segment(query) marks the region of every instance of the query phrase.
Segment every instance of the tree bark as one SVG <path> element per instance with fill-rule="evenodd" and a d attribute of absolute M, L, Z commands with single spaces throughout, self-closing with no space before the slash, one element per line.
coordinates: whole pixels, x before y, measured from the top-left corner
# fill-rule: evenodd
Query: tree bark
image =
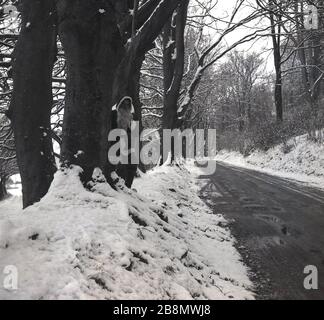
<path fill-rule="evenodd" d="M 187 13 L 189 1 L 185 0 L 179 4 L 176 10 L 176 16 L 169 19 L 165 25 L 163 31 L 163 85 L 164 89 L 163 104 L 163 108 L 162 129 L 177 129 L 181 127 L 181 122 L 178 115 L 178 104 L 184 71 L 185 57 L 185 50 L 184 35 L 187 18 Z M 175 153 L 174 146 L 174 140 L 171 143 L 171 158 L 174 162 Z M 161 155 L 163 155 L 163 131 L 160 132 L 161 142 Z M 168 160 L 162 158 L 161 164 Z M 183 149 L 185 150 L 185 145 L 183 145 Z"/>
<path fill-rule="evenodd" d="M 6 187 L 6 181 L 7 181 L 6 177 L 0 177 L 0 201 L 4 200 L 7 196 L 8 195 Z"/>
<path fill-rule="evenodd" d="M 112 104 L 112 86 L 116 70 L 124 54 L 124 49 L 115 18 L 114 11 L 109 2 L 102 0 L 98 1 L 94 0 L 85 1 L 69 0 L 58 0 L 59 34 L 65 51 L 67 64 L 67 74 L 65 112 L 63 130 L 62 158 L 65 165 L 78 165 L 84 170 L 81 179 L 85 184 L 91 180 L 93 170 L 98 167 L 105 171 L 107 164 L 109 122 Z"/>
<path fill-rule="evenodd" d="M 276 75 L 275 84 L 275 91 L 274 96 L 275 100 L 276 112 L 277 122 L 283 122 L 283 105 L 282 82 L 282 73 L 281 62 L 282 64 L 281 55 L 281 27 L 282 19 L 281 15 L 275 16 L 274 12 L 270 11 L 271 34 L 273 45 L 273 51 L 275 70 Z M 269 0 L 270 7 L 271 11 L 275 5 L 272 0 Z M 277 25 L 277 30 L 275 29 Z"/>
<path fill-rule="evenodd" d="M 132 96 L 135 112 L 134 120 L 138 122 L 139 126 L 139 137 L 137 137 L 139 140 L 139 145 L 140 151 L 143 145 L 143 144 L 140 140 L 140 137 L 143 130 L 142 115 L 142 107 L 143 105 L 140 99 L 140 81 L 142 64 L 143 64 L 145 57 L 145 55 L 141 55 L 143 56 L 138 57 L 135 62 L 134 65 L 134 71 L 131 76 L 130 78 L 130 82 L 128 87 L 131 98 Z M 139 161 L 138 166 L 141 171 L 145 173 L 146 169 L 142 162 L 140 158 L 139 157 Z M 129 183 L 132 184 L 132 181 Z M 133 181 L 134 177 L 132 177 Z M 135 170 L 134 175 L 136 172 Z"/>
<path fill-rule="evenodd" d="M 173 80 L 175 69 L 175 59 L 173 59 L 173 54 L 176 54 L 176 26 L 174 21 L 170 18 L 164 27 L 162 35 L 163 37 L 163 102 L 163 108 L 162 129 L 174 129 L 175 124 L 177 116 L 177 106 L 179 95 L 178 97 L 175 90 L 171 88 Z M 180 58 L 177 56 L 178 60 Z"/>
<path fill-rule="evenodd" d="M 277 120 L 278 122 L 282 122 L 283 120 L 283 103 L 282 84 L 282 77 L 281 70 L 277 70 L 276 72 L 275 91 L 275 96 L 276 114 Z"/>
<path fill-rule="evenodd" d="M 17 157 L 22 182 L 23 200 L 24 208 L 38 201 L 46 194 L 53 179 L 53 175 L 56 170 L 52 142 L 49 134 L 50 128 L 50 117 L 52 102 L 51 80 L 56 42 L 56 33 L 54 1 L 50 0 L 21 0 L 22 27 L 13 56 L 13 82 L 14 86 L 11 104 L 8 114 L 12 121 L 15 138 Z"/>
<path fill-rule="evenodd" d="M 296 29 L 296 40 L 293 36 L 291 38 L 295 45 L 298 50 L 298 57 L 300 61 L 301 65 L 301 76 L 305 92 L 306 100 L 310 107 L 312 104 L 311 92 L 310 87 L 309 76 L 307 68 L 307 59 L 305 45 L 306 47 L 305 38 L 306 31 L 304 25 L 305 21 L 304 20 L 304 15 L 305 15 L 303 2 L 299 0 L 296 0 L 294 6 L 294 10 Z"/>
<path fill-rule="evenodd" d="M 188 5 L 189 1 L 186 0 L 180 3 L 177 9 L 177 13 L 175 21 L 169 20 L 164 28 L 163 35 L 163 47 L 164 45 L 163 58 L 164 84 L 164 108 L 162 126 L 165 129 L 174 129 L 179 127 L 178 116 L 178 103 L 180 92 L 184 71 L 185 47 L 184 40 L 184 33 L 186 24 Z M 173 28 L 174 22 L 175 26 Z"/>
<path fill-rule="evenodd" d="M 314 115 L 316 118 L 319 105 L 319 99 L 321 94 L 322 88 L 323 73 L 322 69 L 323 39 L 323 10 L 323 6 L 324 2 L 321 0 L 317 0 L 318 14 L 318 24 L 319 30 L 310 30 L 310 41 L 309 39 L 310 46 L 309 50 L 310 64 L 309 78 L 310 86 L 310 90 Z"/>

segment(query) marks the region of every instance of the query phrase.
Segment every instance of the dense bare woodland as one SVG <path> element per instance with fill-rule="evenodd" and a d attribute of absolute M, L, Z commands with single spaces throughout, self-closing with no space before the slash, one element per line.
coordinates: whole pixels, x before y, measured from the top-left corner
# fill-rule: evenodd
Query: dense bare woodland
<path fill-rule="evenodd" d="M 244 220 L 238 228 L 229 226 L 233 213 L 247 211 L 270 226 L 281 236 L 268 236 L 269 230 L 257 235 L 259 244 L 249 248 L 258 257 L 260 248 L 284 244 L 298 246 L 282 238 L 282 230 L 298 230 L 287 216 L 265 221 L 263 210 L 270 210 L 267 216 L 272 217 L 279 212 L 292 212 L 301 206 L 286 208 L 288 200 L 301 194 L 316 201 L 308 205 L 316 213 L 323 210 L 324 155 L 323 142 L 324 114 L 324 0 L 14 0 L 0 0 L 0 202 L 0 267 L 7 265 L 20 266 L 38 245 L 30 246 L 28 241 L 35 240 L 47 247 L 53 263 L 45 267 L 46 253 L 22 275 L 22 288 L 4 293 L 4 298 L 51 299 L 186 299 L 323 298 L 324 288 L 314 296 L 299 291 L 288 281 L 297 282 L 287 277 L 287 289 L 282 289 L 279 274 L 248 262 L 243 249 L 253 243 L 243 237 Z M 225 170 L 226 166 L 243 167 L 247 170 L 260 170 L 270 178 L 253 177 L 295 190 L 284 199 L 254 181 L 254 186 L 239 184 L 250 179 L 246 176 L 236 177 Z M 71 278 L 54 278 L 39 289 L 34 269 L 47 281 L 46 274 L 57 271 L 53 265 L 59 261 Z M 307 234 L 309 239 L 296 238 L 306 244 L 314 240 L 321 245 L 314 228 L 324 226 L 322 217 Z M 208 139 L 200 140 L 191 135 L 176 141 L 177 134 L 188 131 L 209 134 Z M 321 248 L 316 261 L 308 261 L 306 254 L 298 261 L 306 266 L 321 264 L 324 254 Z M 200 159 L 222 166 L 216 173 L 203 170 Z M 250 205 L 249 187 L 258 197 L 257 204 Z M 50 248 L 57 239 L 71 243 L 55 249 Z M 63 226 L 64 217 L 73 209 L 68 220 L 77 226 Z M 89 259 L 90 253 L 103 270 L 99 272 Z M 74 259 L 59 257 L 62 250 L 71 253 Z M 31 217 L 17 218 L 17 212 L 25 212 Z M 273 281 L 273 287 L 263 282 L 266 277 Z M 282 180 L 272 181 L 270 176 L 280 175 Z M 289 186 L 297 180 L 307 185 Z M 215 129 L 217 133 L 217 144 L 211 135 Z M 211 177 L 202 184 L 202 175 Z M 292 235 L 295 231 L 286 231 L 283 236 Z M 167 139 L 173 130 L 175 139 Z M 98 227 L 105 225 L 107 234 Z M 226 263 L 217 262 L 221 255 Z M 119 285 L 117 279 L 128 279 Z M 125 227 L 133 224 L 133 232 Z"/>

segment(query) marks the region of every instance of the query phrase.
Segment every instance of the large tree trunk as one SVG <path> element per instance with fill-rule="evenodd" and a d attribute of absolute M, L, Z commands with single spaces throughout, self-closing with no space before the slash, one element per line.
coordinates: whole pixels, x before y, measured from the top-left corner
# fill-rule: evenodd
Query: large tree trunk
<path fill-rule="evenodd" d="M 175 69 L 175 59 L 172 58 L 176 51 L 176 24 L 171 17 L 167 22 L 163 29 L 163 34 L 162 32 L 163 40 L 163 87 L 164 91 L 163 102 L 163 108 L 162 129 L 174 129 L 177 118 L 177 111 L 178 97 L 176 90 L 171 90 Z"/>
<path fill-rule="evenodd" d="M 93 170 L 98 167 L 105 171 L 107 163 L 109 122 L 112 104 L 112 91 L 115 72 L 124 54 L 121 37 L 118 30 L 114 12 L 107 1 L 91 0 L 87 1 L 67 0 L 58 0 L 59 33 L 65 52 L 67 64 L 67 75 L 65 111 L 63 130 L 62 158 L 65 165 L 79 165 L 83 170 L 82 180 L 85 184 L 91 179 Z"/>
<path fill-rule="evenodd" d="M 188 5 L 189 1 L 185 0 L 178 5 L 176 16 L 169 19 L 165 25 L 163 31 L 163 79 L 164 77 L 163 85 L 164 89 L 163 104 L 163 108 L 162 129 L 179 129 L 182 125 L 182 124 L 178 116 L 178 104 L 182 81 L 184 72 L 185 50 L 184 35 L 187 17 Z M 163 141 L 163 133 L 162 130 L 160 134 L 162 143 L 161 146 L 162 164 L 168 159 L 165 159 L 166 155 L 163 151 L 164 142 Z M 175 146 L 174 141 L 171 141 L 171 159 L 174 160 L 175 154 Z M 182 146 L 185 150 L 185 145 Z"/>
<path fill-rule="evenodd" d="M 47 192 L 52 181 L 54 172 L 56 171 L 52 143 L 50 136 L 50 117 L 52 102 L 51 80 L 56 41 L 56 34 L 54 0 L 23 0 L 21 4 L 22 28 L 13 56 L 13 76 L 14 86 L 11 104 L 8 114 L 11 119 L 15 137 L 17 157 L 22 182 L 23 200 L 24 208 L 40 200 Z"/>
<path fill-rule="evenodd" d="M 184 33 L 186 24 L 188 5 L 189 1 L 187 0 L 180 3 L 177 9 L 177 14 L 175 20 L 169 19 L 164 28 L 163 33 L 163 61 L 164 83 L 164 108 L 162 126 L 165 129 L 174 129 L 180 126 L 178 119 L 178 103 L 180 92 L 184 71 L 185 47 L 184 40 Z"/>

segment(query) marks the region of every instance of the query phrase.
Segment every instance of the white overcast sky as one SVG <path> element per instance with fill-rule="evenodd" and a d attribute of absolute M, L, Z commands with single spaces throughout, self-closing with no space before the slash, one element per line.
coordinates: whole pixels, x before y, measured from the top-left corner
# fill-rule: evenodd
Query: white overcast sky
<path fill-rule="evenodd" d="M 268 37 L 264 37 L 256 41 L 251 42 L 240 45 L 238 48 L 239 51 L 246 51 L 263 52 L 262 56 L 266 63 L 266 70 L 270 72 L 273 70 L 273 59 L 271 50 L 272 46 L 271 39 Z M 234 31 L 226 37 L 226 43 L 229 45 L 237 41 L 243 37 L 253 32 L 258 28 L 268 26 L 269 21 L 265 18 L 262 18 L 250 23 Z M 218 0 L 216 7 L 214 8 L 213 13 L 214 16 L 223 20 L 228 21 L 229 17 L 230 17 L 237 0 Z M 234 21 L 238 21 L 245 17 L 249 15 L 253 10 L 252 6 L 256 6 L 256 0 L 245 0 L 243 7 L 240 11 L 240 13 Z M 210 34 L 217 40 L 217 32 L 213 30 L 209 30 Z M 201 2 L 208 2 L 213 1 L 214 4 L 217 0 L 197 0 Z M 218 27 L 222 28 L 226 25 L 224 23 L 218 22 Z"/>

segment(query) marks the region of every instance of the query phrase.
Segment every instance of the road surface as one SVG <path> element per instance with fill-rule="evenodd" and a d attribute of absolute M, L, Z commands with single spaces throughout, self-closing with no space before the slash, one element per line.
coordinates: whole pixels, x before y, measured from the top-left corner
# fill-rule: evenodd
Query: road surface
<path fill-rule="evenodd" d="M 245 262 L 252 272 L 251 277 L 256 284 L 257 299 L 324 299 L 324 191 L 312 188 L 281 178 L 254 171 L 227 165 L 223 163 L 217 163 L 216 173 L 211 176 L 200 177 L 208 181 L 202 191 L 202 196 L 213 209 L 215 213 L 222 213 L 230 222 L 229 226 L 237 241 L 237 247 Z M 306 290 L 303 285 L 305 280 L 304 268 L 309 265 L 315 265 L 318 270 L 319 290 Z"/>

